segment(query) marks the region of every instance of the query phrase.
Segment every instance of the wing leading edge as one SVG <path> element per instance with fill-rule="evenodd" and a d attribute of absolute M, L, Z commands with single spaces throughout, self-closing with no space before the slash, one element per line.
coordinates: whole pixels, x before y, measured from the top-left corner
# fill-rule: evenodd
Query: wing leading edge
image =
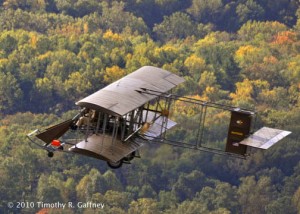
<path fill-rule="evenodd" d="M 184 81 L 184 79 L 168 71 L 158 68 L 151 66 L 145 66 L 115 82 L 79 101 L 76 104 L 80 106 L 97 110 L 108 113 L 108 114 L 117 116 L 121 116 L 141 106 L 156 97 L 155 95 L 143 94 L 136 91 L 142 88 L 145 88 L 158 91 L 165 93 Z"/>

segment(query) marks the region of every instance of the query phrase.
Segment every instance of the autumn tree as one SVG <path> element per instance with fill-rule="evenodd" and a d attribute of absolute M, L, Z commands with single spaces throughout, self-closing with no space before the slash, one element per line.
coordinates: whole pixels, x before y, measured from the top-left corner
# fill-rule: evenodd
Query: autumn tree
<path fill-rule="evenodd" d="M 205 0 L 193 0 L 192 3 L 192 4 L 187 10 L 196 20 L 203 23 L 207 23 L 210 22 L 215 23 L 218 18 L 220 18 L 221 9 L 223 6 L 223 4 L 221 0 L 215 0 L 211 1 Z"/>
<path fill-rule="evenodd" d="M 114 66 L 110 68 L 106 68 L 104 76 L 104 80 L 108 83 L 111 83 L 121 78 L 126 74 L 124 70 L 117 66 Z"/>
<path fill-rule="evenodd" d="M 242 23 L 244 23 L 249 20 L 262 20 L 264 17 L 265 10 L 255 1 L 251 0 L 248 0 L 244 3 L 240 3 L 236 8 L 236 12 L 239 18 L 239 22 Z"/>
<path fill-rule="evenodd" d="M 253 107 L 259 94 L 261 93 L 263 89 L 268 89 L 269 85 L 268 82 L 259 80 L 253 81 L 246 79 L 242 82 L 240 82 L 236 83 L 236 91 L 235 93 L 231 93 L 230 96 L 234 105 L 247 107 L 249 108 Z"/>
<path fill-rule="evenodd" d="M 257 40 L 259 41 L 263 40 L 264 41 L 271 41 L 273 38 L 273 36 L 282 31 L 286 31 L 287 27 L 283 24 L 279 22 L 273 21 L 260 22 L 258 21 L 247 21 L 237 32 L 238 36 L 241 40 L 248 41 L 253 41 L 253 42 Z"/>
<path fill-rule="evenodd" d="M 201 57 L 199 57 L 194 54 L 190 56 L 184 61 L 185 68 L 186 66 L 190 75 L 193 76 L 196 81 L 198 81 L 200 77 L 202 72 L 205 70 L 206 66 L 205 60 Z"/>
<path fill-rule="evenodd" d="M 93 169 L 88 173 L 90 174 L 85 175 L 79 182 L 76 187 L 77 198 L 81 201 L 88 201 L 92 199 L 94 193 L 101 192 L 103 193 L 106 189 L 106 183 L 99 171 L 95 169 Z"/>
<path fill-rule="evenodd" d="M 197 33 L 197 29 L 195 27 L 195 23 L 193 23 L 192 19 L 186 14 L 181 12 L 177 12 L 169 16 L 165 16 L 163 22 L 154 26 L 153 30 L 156 34 L 158 39 L 162 41 L 168 41 L 174 39 L 183 39 L 189 36 L 191 36 Z M 172 32 L 172 34 L 169 33 Z"/>
<path fill-rule="evenodd" d="M 261 177 L 257 182 L 254 177 L 255 176 L 248 176 L 250 177 L 241 178 L 241 183 L 237 191 L 238 195 L 238 200 L 240 203 L 242 208 L 242 212 L 245 213 L 259 213 L 265 210 L 265 206 L 269 204 L 273 198 L 274 196 L 274 190 L 271 183 L 270 178 L 266 177 Z"/>
<path fill-rule="evenodd" d="M 153 199 L 149 198 L 141 198 L 136 201 L 132 201 L 128 210 L 128 212 L 129 212 L 133 214 L 142 214 L 155 213 L 159 212 L 158 205 L 157 206 L 157 201 Z"/>
<path fill-rule="evenodd" d="M 9 73 L 7 74 L 0 72 L 0 112 L 12 112 L 18 109 L 17 101 L 19 103 L 22 99 L 23 93 L 21 89 L 20 89 L 17 81 L 13 75 Z"/>

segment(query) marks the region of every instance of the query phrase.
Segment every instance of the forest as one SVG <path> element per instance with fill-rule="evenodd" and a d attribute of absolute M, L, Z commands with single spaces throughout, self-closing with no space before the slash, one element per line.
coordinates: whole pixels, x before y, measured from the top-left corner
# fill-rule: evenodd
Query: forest
<path fill-rule="evenodd" d="M 299 0 L 124 0 L 0 0 L 0 213 L 102 213 L 127 214 L 177 213 L 194 214 L 265 213 L 269 214 L 300 213 L 300 11 Z M 267 126 L 292 131 L 291 135 L 266 151 L 257 151 L 246 160 L 168 146 L 144 146 L 140 151 L 142 157 L 117 170 L 110 169 L 105 162 L 82 156 L 60 153 L 49 159 L 46 152 L 30 145 L 26 135 L 35 129 L 49 126 L 71 117 L 80 110 L 75 102 L 145 65 L 150 65 L 165 69 L 185 78 L 185 82 L 176 88 L 175 93 L 181 96 L 188 96 L 214 102 L 254 109 L 258 112 L 258 126 Z M 104 209 L 75 208 L 63 209 L 38 208 L 37 202 L 52 203 L 84 202 L 103 203 Z M 215 131 L 221 130 L 217 119 L 223 115 L 215 115 L 210 124 Z M 29 203 L 33 202 L 36 206 L 20 208 L 15 206 L 22 202 Z M 8 207 L 10 203 L 14 204 L 13 208 Z"/>

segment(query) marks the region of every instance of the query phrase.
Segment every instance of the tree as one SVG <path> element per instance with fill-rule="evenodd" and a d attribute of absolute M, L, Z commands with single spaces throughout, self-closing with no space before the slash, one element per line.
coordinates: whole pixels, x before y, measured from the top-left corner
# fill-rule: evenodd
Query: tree
<path fill-rule="evenodd" d="M 198 22 L 205 23 L 211 22 L 215 24 L 220 17 L 220 13 L 223 7 L 223 5 L 222 0 L 193 0 L 192 3 L 192 4 L 187 10 Z"/>
<path fill-rule="evenodd" d="M 123 190 L 123 186 L 119 179 L 117 178 L 116 174 L 109 170 L 107 171 L 103 174 L 103 177 L 107 186 L 106 185 L 107 190 L 121 191 Z"/>
<path fill-rule="evenodd" d="M 125 3 L 123 2 L 113 1 L 110 7 L 107 3 L 103 3 L 103 7 L 101 17 L 101 26 L 106 30 L 111 29 L 113 32 L 120 33 L 126 28 L 130 28 L 133 32 L 137 32 L 140 34 L 146 33 L 148 29 L 146 25 L 142 19 L 135 16 L 132 13 L 125 11 Z"/>
<path fill-rule="evenodd" d="M 293 205 L 296 207 L 297 211 L 297 213 L 300 213 L 300 188 L 298 188 L 296 192 L 294 194 L 292 200 Z"/>
<path fill-rule="evenodd" d="M 238 200 L 242 208 L 242 213 L 259 213 L 263 211 L 265 211 L 265 207 L 272 201 L 273 197 L 275 197 L 273 188 L 269 177 L 261 177 L 257 182 L 254 177 L 255 176 L 249 176 L 247 177 L 241 178 L 241 183 L 237 191 L 238 195 Z"/>
<path fill-rule="evenodd" d="M 206 205 L 207 209 L 211 211 L 216 210 L 223 208 L 225 208 L 233 213 L 237 213 L 240 212 L 239 207 L 238 201 L 234 200 L 237 196 L 236 188 L 232 187 L 229 183 L 225 183 L 217 182 L 215 186 L 213 187 L 208 186 L 204 187 L 201 191 L 196 194 L 195 201 L 198 201 Z"/>
<path fill-rule="evenodd" d="M 176 59 L 178 58 L 179 54 L 179 50 L 175 47 L 172 45 L 166 45 L 164 46 L 155 48 L 154 51 L 153 56 L 155 57 L 155 61 L 158 65 L 162 65 L 166 64 L 171 63 Z"/>
<path fill-rule="evenodd" d="M 140 198 L 155 198 L 156 194 L 156 193 L 152 187 L 151 185 L 147 184 L 143 184 L 143 185 L 140 189 L 138 196 Z"/>
<path fill-rule="evenodd" d="M 0 112 L 13 112 L 18 109 L 18 105 L 16 103 L 21 101 L 22 99 L 23 93 L 19 87 L 19 85 L 17 81 L 14 76 L 10 73 L 7 74 L 0 72 Z"/>
<path fill-rule="evenodd" d="M 298 5 L 297 1 L 293 0 L 279 0 L 275 2 L 271 0 L 257 0 L 256 2 L 260 4 L 268 13 L 265 14 L 267 20 L 276 20 L 289 26 L 293 26 L 295 23 L 296 19 L 295 14 L 297 9 L 299 5 Z"/>
<path fill-rule="evenodd" d="M 154 53 L 153 52 L 157 45 L 153 40 L 148 37 L 145 38 L 144 37 L 141 41 L 137 41 L 133 47 L 133 53 L 129 53 L 127 56 L 126 64 L 126 68 L 130 71 L 133 71 L 138 69 L 143 66 L 153 64 L 151 65 L 155 65 L 154 61 L 153 63 L 154 55 L 153 57 Z"/>
<path fill-rule="evenodd" d="M 269 214 L 274 214 L 291 213 L 296 213 L 296 211 L 295 206 L 293 206 L 291 197 L 287 196 L 282 196 L 284 197 L 280 197 L 277 199 L 272 201 L 271 203 L 266 206 L 266 213 Z"/>
<path fill-rule="evenodd" d="M 244 3 L 240 3 L 236 8 L 236 12 L 239 18 L 239 22 L 242 24 L 250 20 L 259 20 L 263 19 L 265 10 L 258 4 L 254 1 L 252 0 L 248 0 Z"/>
<path fill-rule="evenodd" d="M 60 182 L 63 182 L 58 178 L 54 178 L 55 177 L 49 178 L 48 175 L 42 174 L 39 179 L 38 183 L 37 192 L 37 199 L 40 201 L 51 203 L 53 203 L 59 201 L 63 201 L 61 195 L 61 190 L 60 185 L 58 186 L 56 186 L 56 184 L 60 184 Z M 52 183 L 51 180 L 55 182 L 56 183 Z M 59 180 L 57 181 L 56 179 L 57 179 Z"/>
<path fill-rule="evenodd" d="M 181 214 L 179 213 L 192 214 L 196 214 L 200 213 L 207 214 L 209 213 L 209 211 L 205 205 L 205 204 L 197 202 L 199 201 L 194 201 L 186 200 L 179 205 L 177 209 L 172 209 L 171 213 Z"/>
<path fill-rule="evenodd" d="M 157 203 L 157 201 L 153 199 L 149 198 L 141 198 L 136 201 L 132 201 L 128 210 L 129 213 L 136 214 L 145 214 L 158 213 L 159 211 Z"/>
<path fill-rule="evenodd" d="M 275 21 L 268 21 L 264 22 L 254 21 L 248 21 L 243 25 L 241 27 L 236 34 L 238 34 L 238 38 L 244 41 L 252 41 L 252 42 L 256 40 L 271 41 L 276 34 L 282 31 L 286 31 L 287 27 L 283 24 L 279 22 Z"/>
<path fill-rule="evenodd" d="M 196 54 L 204 59 L 206 63 L 206 70 L 210 72 L 214 72 L 218 83 L 222 89 L 232 90 L 234 85 L 233 82 L 238 81 L 240 69 L 234 59 L 235 54 L 237 47 L 235 43 L 230 42 L 230 37 L 231 37 L 228 33 L 224 32 L 214 32 L 209 34 L 204 38 L 199 40 L 195 43 L 193 48 Z"/>
<path fill-rule="evenodd" d="M 131 201 L 133 201 L 133 196 L 131 193 L 127 192 L 121 192 L 110 190 L 108 190 L 105 194 L 104 196 L 105 204 L 106 205 L 110 207 L 118 207 L 124 210 L 127 210 L 129 207 Z"/>
<path fill-rule="evenodd" d="M 5 32 L 7 33 L 2 33 L 0 37 L 0 47 L 2 51 L 5 51 L 1 54 L 4 54 L 4 56 L 8 56 L 8 55 L 13 52 L 12 51 L 16 49 L 18 44 L 16 43 L 18 42 L 14 37 L 10 35 L 10 32 Z"/>
<path fill-rule="evenodd" d="M 198 192 L 199 191 L 207 184 L 204 175 L 205 174 L 199 171 L 195 170 L 188 174 L 181 174 L 178 179 L 176 183 L 175 182 L 172 188 L 172 191 L 180 201 L 193 198 L 197 191 Z"/>
<path fill-rule="evenodd" d="M 163 22 L 159 23 L 161 24 L 156 24 L 153 28 L 153 30 L 156 34 L 158 39 L 165 42 L 170 40 L 183 39 L 189 36 L 191 36 L 195 34 L 197 29 L 195 28 L 195 24 L 187 14 L 180 12 L 176 12 L 170 16 L 165 16 Z"/>
<path fill-rule="evenodd" d="M 277 87 L 272 90 L 264 89 L 258 96 L 259 103 L 263 104 L 263 103 L 267 105 L 268 108 L 277 109 L 286 109 L 290 106 L 289 104 L 290 102 L 289 97 L 288 90 L 282 87 Z"/>
<path fill-rule="evenodd" d="M 159 192 L 158 197 L 158 206 L 160 210 L 162 210 L 175 209 L 176 205 L 177 201 L 178 202 L 176 197 L 172 192 L 168 192 L 163 190 Z"/>
<path fill-rule="evenodd" d="M 110 68 L 108 67 L 106 68 L 104 76 L 104 81 L 108 82 L 106 83 L 111 83 L 117 80 L 118 80 L 124 76 L 126 75 L 125 70 L 124 70 L 117 66 L 114 66 Z"/>
<path fill-rule="evenodd" d="M 101 175 L 99 171 L 95 169 L 91 169 L 89 173 L 90 174 L 85 175 L 79 182 L 76 187 L 77 197 L 80 201 L 88 201 L 92 199 L 93 195 L 94 194 L 98 192 L 103 193 L 107 190 L 107 182 L 105 178 Z"/>
<path fill-rule="evenodd" d="M 299 30 L 300 28 L 300 8 L 298 8 L 296 12 L 297 19 L 296 22 L 295 29 Z"/>
<path fill-rule="evenodd" d="M 19 9 L 26 10 L 39 11 L 44 11 L 46 7 L 46 3 L 45 0 L 28 0 L 30 1 L 22 0 L 17 1 L 11 0 L 4 0 L 3 5 L 6 9 L 13 9 L 15 10 L 19 8 Z"/>
<path fill-rule="evenodd" d="M 243 82 L 240 82 L 236 83 L 236 89 L 235 93 L 232 93 L 229 95 L 232 99 L 233 104 L 238 106 L 251 108 L 255 104 L 259 94 L 263 91 L 262 90 L 270 88 L 268 82 L 259 80 L 252 81 L 248 79 L 244 79 Z"/>
<path fill-rule="evenodd" d="M 203 72 L 205 70 L 206 66 L 205 60 L 201 57 L 199 57 L 194 54 L 193 54 L 187 58 L 186 59 L 184 62 L 185 67 L 187 67 L 189 74 L 194 77 L 195 81 L 198 81 Z"/>
<path fill-rule="evenodd" d="M 241 68 L 245 68 L 249 66 L 249 65 L 253 65 L 255 63 L 260 63 L 265 56 L 265 50 L 262 49 L 251 45 L 247 45 L 245 46 L 241 46 L 235 53 L 235 59 Z"/>
<path fill-rule="evenodd" d="M 300 55 L 298 55 L 296 56 L 291 58 L 288 63 L 288 69 L 285 75 L 292 83 L 297 84 L 297 82 L 299 87 L 300 77 L 300 71 L 299 67 L 300 63 Z"/>

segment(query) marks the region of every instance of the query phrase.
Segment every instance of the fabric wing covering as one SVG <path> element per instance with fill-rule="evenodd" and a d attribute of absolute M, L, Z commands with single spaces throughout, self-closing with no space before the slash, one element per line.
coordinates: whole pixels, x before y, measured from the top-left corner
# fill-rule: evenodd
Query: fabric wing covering
<path fill-rule="evenodd" d="M 262 149 L 267 149 L 285 137 L 291 133 L 290 131 L 287 131 L 276 129 L 265 127 L 263 127 L 257 131 L 252 135 L 240 142 L 240 144 L 246 145 L 252 147 Z"/>
<path fill-rule="evenodd" d="M 121 116 L 141 106 L 151 100 L 157 96 L 144 93 L 140 93 L 136 91 L 142 88 L 158 91 L 164 93 L 168 91 L 184 81 L 184 79 L 168 71 L 158 68 L 151 66 L 145 66 L 143 67 L 113 83 L 100 90 L 81 100 L 75 104 L 79 106 L 101 111 L 115 116 Z"/>

